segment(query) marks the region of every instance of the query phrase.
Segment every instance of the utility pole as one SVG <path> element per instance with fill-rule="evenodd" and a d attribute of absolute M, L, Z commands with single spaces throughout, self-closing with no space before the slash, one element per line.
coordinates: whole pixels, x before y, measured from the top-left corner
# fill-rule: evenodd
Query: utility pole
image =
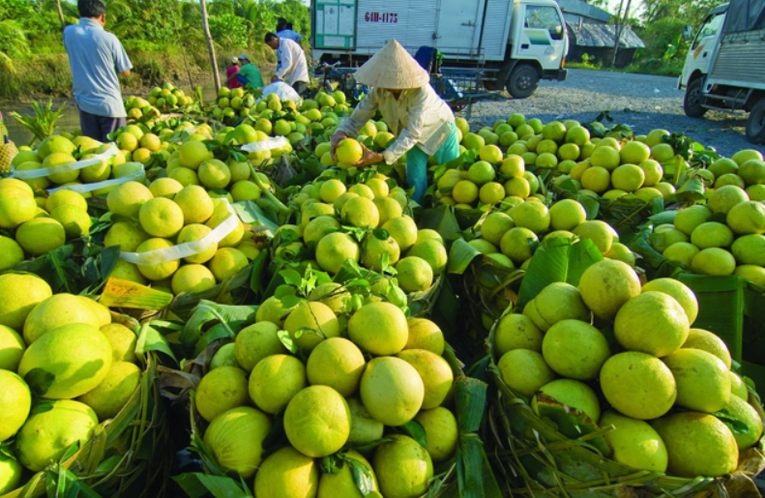
<path fill-rule="evenodd" d="M 213 41 L 209 30 L 208 15 L 205 0 L 200 0 L 202 22 L 204 35 L 207 43 L 212 66 L 214 82 L 217 94 L 221 87 L 221 83 L 217 65 L 217 60 Z"/>
<path fill-rule="evenodd" d="M 616 25 L 615 34 L 615 42 L 613 54 L 612 67 L 615 67 L 619 48 L 619 43 L 623 32 L 624 26 L 627 21 L 631 5 L 631 0 L 627 0 L 626 7 L 624 11 L 623 17 L 620 22 Z M 620 5 L 619 14 L 621 14 L 621 3 Z"/>
<path fill-rule="evenodd" d="M 58 14 L 60 21 L 62 33 L 66 25 L 61 5 L 61 1 L 60 0 L 56 0 L 56 2 L 55 2 Z"/>

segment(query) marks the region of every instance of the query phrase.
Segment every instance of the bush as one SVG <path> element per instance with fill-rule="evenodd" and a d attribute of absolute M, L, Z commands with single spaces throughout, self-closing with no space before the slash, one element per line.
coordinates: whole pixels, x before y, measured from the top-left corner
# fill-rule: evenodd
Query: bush
<path fill-rule="evenodd" d="M 157 61 L 153 58 L 148 57 L 140 59 L 134 63 L 133 72 L 138 75 L 147 86 L 157 86 L 163 84 L 165 81 L 165 74 L 164 67 Z"/>

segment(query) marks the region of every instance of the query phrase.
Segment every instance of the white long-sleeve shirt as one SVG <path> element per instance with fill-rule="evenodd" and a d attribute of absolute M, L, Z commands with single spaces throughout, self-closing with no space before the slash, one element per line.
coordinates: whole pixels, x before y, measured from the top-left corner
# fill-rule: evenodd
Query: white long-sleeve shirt
<path fill-rule="evenodd" d="M 390 130 L 397 138 L 383 153 L 386 164 L 392 164 L 416 145 L 429 156 L 433 156 L 445 142 L 452 132 L 452 126 L 455 121 L 454 114 L 447 104 L 441 99 L 430 85 L 415 89 L 403 90 L 398 99 L 385 89 L 375 88 L 360 102 L 349 118 L 340 125 L 337 130 L 355 138 L 362 126 L 372 118 L 379 108 Z"/>
<path fill-rule="evenodd" d="M 279 37 L 279 47 L 277 50 L 277 61 L 276 76 L 291 85 L 298 81 L 309 82 L 308 68 L 305 55 L 299 44 L 288 38 L 283 38 Z"/>

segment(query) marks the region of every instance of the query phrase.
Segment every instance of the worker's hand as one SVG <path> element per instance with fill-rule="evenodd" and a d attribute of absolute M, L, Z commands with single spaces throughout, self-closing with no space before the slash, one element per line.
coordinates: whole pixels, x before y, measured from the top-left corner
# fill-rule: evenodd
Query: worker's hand
<path fill-rule="evenodd" d="M 341 131 L 336 131 L 331 138 L 331 147 L 330 151 L 332 159 L 336 161 L 335 153 L 337 148 L 342 140 L 349 138 L 347 134 Z"/>
<path fill-rule="evenodd" d="M 360 144 L 364 152 L 362 158 L 357 162 L 350 166 L 357 167 L 362 167 L 367 166 L 378 163 L 384 161 L 384 157 L 382 153 L 378 153 L 372 151 L 362 144 Z"/>

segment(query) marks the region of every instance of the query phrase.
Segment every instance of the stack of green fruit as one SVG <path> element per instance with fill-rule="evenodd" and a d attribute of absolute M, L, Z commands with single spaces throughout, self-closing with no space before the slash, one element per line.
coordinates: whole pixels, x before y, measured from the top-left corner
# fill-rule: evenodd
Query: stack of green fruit
<path fill-rule="evenodd" d="M 492 337 L 492 351 L 497 360 L 497 380 L 525 400 L 537 416 L 555 421 L 558 432 L 571 439 L 608 427 L 604 435 L 587 441 L 605 455 L 627 467 L 628 472 L 647 471 L 688 478 L 724 476 L 747 466 L 738 456 L 759 442 L 763 432 L 761 407 L 738 375 L 731 371 L 731 357 L 724 341 L 709 331 L 691 328 L 699 311 L 695 295 L 687 286 L 673 279 L 658 279 L 642 285 L 634 269 L 619 261 L 603 260 L 587 267 L 576 286 L 561 282 L 550 284 L 523 307 L 523 314 L 506 314 L 497 324 Z"/>
<path fill-rule="evenodd" d="M 121 252 L 137 254 L 123 255 L 109 276 L 144 284 L 151 280 L 153 286 L 176 294 L 207 290 L 236 274 L 259 254 L 259 250 L 245 232 L 244 226 L 225 200 L 211 198 L 204 188 L 194 185 L 177 189 L 177 185 L 157 179 L 150 188 L 138 182 L 127 182 L 108 193 L 106 201 L 114 223 L 107 232 L 104 241 L 104 247 L 119 246 Z M 196 248 L 193 254 L 182 256 L 162 256 L 177 245 L 192 243 L 206 238 L 210 242 Z M 215 227 L 234 219 L 233 229 L 216 242 L 209 237 Z M 140 253 L 151 252 L 156 258 L 149 262 Z"/>
<path fill-rule="evenodd" d="M 655 250 L 661 253 L 667 260 L 681 264 L 685 269 L 695 273 L 720 276 L 735 275 L 765 287 L 765 212 L 765 204 L 759 200 L 750 200 L 747 191 L 736 185 L 726 185 L 714 189 L 708 196 L 706 204 L 693 205 L 677 211 L 671 223 L 657 225 L 649 236 L 649 240 Z"/>
<path fill-rule="evenodd" d="M 729 185 L 733 185 L 745 190 L 751 200 L 765 201 L 765 163 L 761 152 L 751 149 L 746 149 L 737 152 L 730 158 L 720 158 L 716 160 L 705 169 L 698 170 L 697 174 L 702 177 L 709 191 Z"/>
<path fill-rule="evenodd" d="M 192 103 L 192 99 L 186 95 L 182 89 L 176 87 L 170 83 L 165 83 L 162 88 L 158 87 L 153 88 L 150 92 L 148 103 L 163 112 L 175 111 Z M 131 118 L 139 119 L 141 116 L 130 115 Z"/>
<path fill-rule="evenodd" d="M 635 266 L 635 256 L 630 249 L 619 241 L 619 234 L 608 224 L 600 220 L 588 220 L 584 206 L 574 199 L 565 199 L 555 202 L 549 209 L 539 198 L 531 197 L 507 209 L 504 203 L 483 219 L 477 227 L 479 236 L 467 242 L 481 253 L 510 268 L 518 267 L 527 268 L 540 241 L 557 238 L 576 239 L 591 239 L 604 257 L 625 262 L 631 266 Z"/>
<path fill-rule="evenodd" d="M 232 121 L 239 117 L 243 117 L 248 116 L 255 103 L 255 97 L 253 93 L 243 88 L 230 89 L 227 87 L 221 87 L 218 93 L 218 98 L 212 108 L 211 115 L 213 118 L 227 122 Z"/>
<path fill-rule="evenodd" d="M 113 323 L 109 309 L 87 297 L 68 294 L 53 294 L 45 281 L 34 275 L 7 273 L 0 276 L 0 383 L 3 387 L 0 396 L 0 442 L 4 445 L 0 457 L 0 496 L 16 488 L 29 471 L 38 472 L 59 461 L 74 443 L 83 444 L 120 412 L 138 388 L 141 381 L 143 360 L 135 352 L 137 337 L 133 330 L 119 323 Z"/>
<path fill-rule="evenodd" d="M 132 121 L 157 119 L 161 114 L 160 110 L 148 101 L 140 97 L 132 96 L 125 99 L 125 106 L 127 113 L 127 118 Z M 156 98 L 149 99 L 156 102 Z"/>
<path fill-rule="evenodd" d="M 344 182 L 331 176 L 321 176 L 315 183 L 304 186 L 293 198 L 293 202 L 301 208 L 296 225 L 282 225 L 277 233 L 280 237 L 274 252 L 276 259 L 287 262 L 309 262 L 315 267 L 335 275 L 349 259 L 372 271 L 379 272 L 394 268 L 399 286 L 407 293 L 427 291 L 446 267 L 447 254 L 442 237 L 434 230 L 419 230 L 411 217 L 405 214 L 408 204 L 406 193 L 399 187 L 390 188 L 389 179 L 378 173 L 365 182 L 346 187 Z"/>
<path fill-rule="evenodd" d="M 443 356 L 445 345 L 441 329 L 428 319 L 407 318 L 402 309 L 373 294 L 365 299 L 324 275 L 319 284 L 290 307 L 275 297 L 269 298 L 258 308 L 255 323 L 239 331 L 234 341 L 222 346 L 212 359 L 209 372 L 203 376 L 194 396 L 195 411 L 209 424 L 203 430 L 204 446 L 221 472 L 242 477 L 257 497 L 300 496 L 320 497 L 368 495 L 375 492 L 387 498 L 403 498 L 425 495 L 435 474 L 450 466 L 458 444 L 458 425 L 453 411 L 452 390 L 455 374 Z M 277 443 L 270 435 L 279 421 L 287 438 Z"/>
<path fill-rule="evenodd" d="M 0 271 L 11 269 L 23 260 L 44 254 L 64 245 L 66 241 L 86 236 L 89 232 L 92 221 L 87 211 L 88 205 L 83 195 L 71 190 L 57 190 L 48 196 L 40 195 L 36 196 L 29 185 L 17 179 L 5 178 L 0 181 L 0 228 L 6 229 L 11 237 L 0 235 Z"/>
<path fill-rule="evenodd" d="M 68 138 L 62 135 L 51 135 L 41 142 L 36 150 L 20 150 L 11 163 L 15 173 L 23 177 L 25 172 L 75 163 L 79 161 L 92 159 L 95 155 L 109 152 L 111 144 L 103 144 L 91 138 L 83 136 Z M 123 154 L 117 154 L 87 167 L 33 178 L 23 178 L 25 182 L 35 191 L 35 195 L 41 195 L 43 190 L 53 189 L 58 187 L 97 183 L 110 179 L 132 175 L 142 169 L 141 164 L 127 163 Z M 103 194 L 107 190 L 94 190 L 95 195 Z"/>

